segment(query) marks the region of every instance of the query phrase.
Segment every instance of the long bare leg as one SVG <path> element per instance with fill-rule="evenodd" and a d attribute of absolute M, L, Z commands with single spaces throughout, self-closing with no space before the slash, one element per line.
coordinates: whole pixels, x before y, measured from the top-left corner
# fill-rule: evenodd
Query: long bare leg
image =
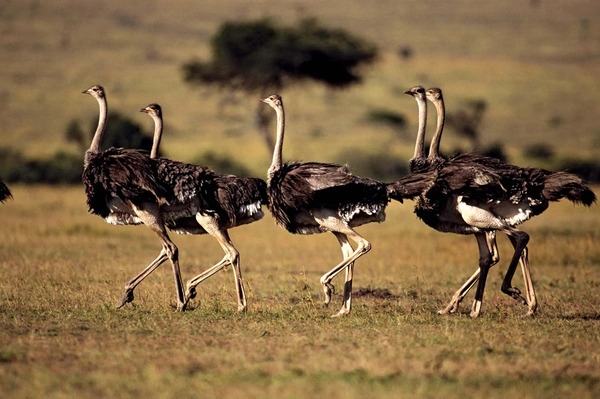
<path fill-rule="evenodd" d="M 455 313 L 458 309 L 459 305 L 470 290 L 475 284 L 478 281 L 480 273 L 479 267 L 468 280 L 456 291 L 448 305 L 437 313 L 440 314 Z M 496 231 L 488 231 L 485 236 L 487 245 L 492 259 L 491 267 L 498 263 L 499 259 L 499 255 L 496 240 Z"/>
<path fill-rule="evenodd" d="M 205 280 L 212 276 L 223 269 L 225 265 L 229 264 L 229 255 L 226 254 L 223 259 L 213 266 L 203 272 L 197 276 L 189 280 L 186 286 L 187 287 L 186 294 L 186 299 L 189 300 L 195 298 L 196 294 L 195 287 Z"/>
<path fill-rule="evenodd" d="M 509 233 L 509 238 L 515 249 L 514 255 L 502 285 L 502 291 L 515 299 L 521 301 L 529 307 L 527 315 L 533 315 L 537 307 L 537 302 L 533 285 L 528 259 L 528 253 L 527 244 L 529 240 L 527 233 L 514 229 Z M 517 288 L 512 286 L 512 279 L 516 270 L 517 261 L 520 264 L 524 279 L 526 293 L 525 298 L 521 295 L 521 291 Z"/>
<path fill-rule="evenodd" d="M 515 229 L 511 229 L 507 231 L 509 238 L 515 249 L 514 253 L 504 278 L 501 289 L 504 293 L 512 297 L 517 300 L 521 301 L 525 304 L 527 304 L 527 300 L 521 296 L 521 291 L 517 288 L 512 286 L 512 279 L 516 270 L 517 264 L 519 264 L 523 252 L 529 240 L 527 233 Z"/>
<path fill-rule="evenodd" d="M 475 236 L 477 240 L 480 254 L 479 261 L 479 268 L 480 274 L 478 280 L 478 284 L 470 316 L 474 318 L 479 316 L 481 309 L 483 297 L 487 276 L 492 263 L 492 254 L 489 248 L 487 239 L 485 234 L 477 233 Z"/>
<path fill-rule="evenodd" d="M 119 309 L 125 305 L 125 304 L 134 300 L 134 296 L 133 291 L 135 287 L 165 261 L 168 259 L 166 251 L 163 249 L 157 258 L 148 265 L 142 272 L 127 283 L 125 287 L 125 290 L 122 295 L 121 301 L 117 304 L 116 308 Z"/>
<path fill-rule="evenodd" d="M 537 309 L 537 301 L 534 288 L 529 265 L 528 256 L 528 249 L 529 248 L 525 247 L 521 256 L 520 261 L 522 271 L 525 284 L 526 293 L 526 297 L 528 305 L 528 309 L 527 316 L 533 316 Z"/>
<path fill-rule="evenodd" d="M 478 280 L 480 275 L 480 269 L 478 268 L 472 276 L 455 292 L 451 300 L 447 306 L 443 309 L 438 311 L 438 314 L 454 313 L 458 311 L 459 305 L 470 290 Z"/>
<path fill-rule="evenodd" d="M 131 280 L 127 284 L 118 308 L 122 307 L 124 304 L 133 300 L 133 289 L 140 283 L 168 258 L 171 262 L 175 280 L 177 295 L 177 310 L 185 310 L 186 303 L 183 291 L 183 285 L 179 266 L 178 255 L 178 250 L 176 246 L 169 237 L 163 224 L 157 204 L 151 203 L 147 203 L 139 207 L 134 207 L 134 211 L 144 224 L 157 234 L 162 245 L 163 249 L 158 257 L 138 275 Z"/>
<path fill-rule="evenodd" d="M 218 272 L 228 263 L 232 264 L 236 286 L 236 291 L 238 299 L 238 311 L 242 312 L 247 310 L 247 302 L 243 282 L 241 270 L 239 253 L 232 242 L 227 231 L 219 228 L 218 223 L 213 217 L 197 214 L 196 218 L 200 225 L 212 236 L 217 240 L 223 249 L 226 255 L 223 260 L 202 274 L 191 280 L 187 285 L 189 291 L 202 281 Z M 194 285 L 193 280 L 199 280 Z M 223 262 L 226 258 L 227 260 Z M 207 275 L 203 278 L 201 277 Z"/>
<path fill-rule="evenodd" d="M 340 263 L 328 272 L 323 275 L 320 280 L 324 290 L 326 298 L 330 295 L 329 289 L 331 280 L 340 272 L 356 261 L 360 257 L 368 252 L 371 248 L 371 244 L 365 239 L 353 230 L 348 227 L 348 231 L 342 233 L 349 237 L 357 243 L 357 249 L 351 253 L 349 257 Z M 347 294 L 351 292 L 352 284 L 353 270 L 347 274 L 347 280 L 344 289 L 344 302 L 341 309 L 333 316 L 341 316 L 349 313 L 351 308 L 351 295 Z"/>
<path fill-rule="evenodd" d="M 353 276 L 354 262 L 350 262 L 347 266 L 345 270 L 345 279 L 343 299 L 343 305 L 341 310 L 335 316 L 341 316 L 350 312 L 351 308 L 351 302 L 352 288 Z M 352 255 L 353 249 L 351 245 L 348 240 L 347 236 L 341 233 L 335 232 L 334 233 L 340 244 L 343 255 L 344 260 L 348 259 Z"/>

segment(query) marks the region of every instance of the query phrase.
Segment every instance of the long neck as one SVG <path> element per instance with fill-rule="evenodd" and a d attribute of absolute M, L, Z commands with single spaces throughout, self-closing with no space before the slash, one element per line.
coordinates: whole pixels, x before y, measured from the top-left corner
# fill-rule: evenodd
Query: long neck
<path fill-rule="evenodd" d="M 105 129 L 106 122 L 107 116 L 107 102 L 105 97 L 98 97 L 97 100 L 99 104 L 99 120 L 98 125 L 90 146 L 88 150 L 89 153 L 97 154 L 101 152 L 101 144 Z"/>
<path fill-rule="evenodd" d="M 159 149 L 162 136 L 163 125 L 163 121 L 161 116 L 152 114 L 151 117 L 153 118 L 155 125 L 154 135 L 153 139 L 153 143 L 150 158 L 157 158 L 158 156 Z"/>
<path fill-rule="evenodd" d="M 268 180 L 270 181 L 276 171 L 282 168 L 283 163 L 282 158 L 282 149 L 284 136 L 285 122 L 285 115 L 283 105 L 275 108 L 277 116 L 277 136 L 271 165 L 268 170 Z"/>
<path fill-rule="evenodd" d="M 427 105 L 425 100 L 421 98 L 416 99 L 418 105 L 419 113 L 418 129 L 414 155 L 412 159 L 425 159 L 424 143 L 425 139 L 425 134 L 427 118 Z"/>
<path fill-rule="evenodd" d="M 444 126 L 445 118 L 445 108 L 444 104 L 443 99 L 440 98 L 434 102 L 436 108 L 437 114 L 437 126 L 435 134 L 430 145 L 429 155 L 428 158 L 433 159 L 440 158 L 440 153 L 439 153 L 441 138 Z"/>

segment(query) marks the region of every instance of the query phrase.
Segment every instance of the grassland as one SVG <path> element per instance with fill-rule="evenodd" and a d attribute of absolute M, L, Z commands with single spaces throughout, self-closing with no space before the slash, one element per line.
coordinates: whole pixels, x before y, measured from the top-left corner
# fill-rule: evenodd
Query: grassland
<path fill-rule="evenodd" d="M 554 147 L 558 156 L 596 160 L 600 139 L 596 114 L 600 104 L 597 94 L 600 90 L 600 45 L 599 2 L 592 0 L 523 1 L 513 0 L 474 5 L 471 1 L 366 2 L 357 0 L 306 2 L 301 0 L 249 2 L 245 0 L 181 0 L 174 3 L 168 0 L 90 1 L 57 0 L 51 2 L 11 0 L 0 3 L 0 146 L 14 146 L 30 156 L 48 156 L 60 148 L 77 152 L 75 145 L 65 143 L 64 132 L 69 121 L 76 118 L 86 126 L 97 114 L 96 104 L 79 92 L 97 82 L 107 87 L 110 108 L 133 118 L 150 129 L 151 122 L 137 111 L 152 101 L 163 105 L 167 136 L 162 146 L 168 155 L 187 161 L 208 150 L 237 159 L 255 173 L 265 171 L 269 157 L 252 124 L 258 97 L 226 99 L 228 106 L 220 113 L 218 104 L 226 97 L 215 89 L 191 87 L 182 82 L 180 67 L 186 60 L 209 57 L 209 40 L 222 21 L 267 17 L 285 25 L 303 17 L 315 17 L 328 26 L 345 28 L 375 43 L 380 49 L 379 61 L 365 69 L 364 84 L 339 93 L 311 84 L 287 88 L 282 93 L 287 105 L 288 131 L 285 155 L 294 158 L 349 162 L 353 159 L 339 159 L 344 150 L 360 148 L 371 153 L 386 151 L 403 159 L 410 155 L 416 118 L 415 101 L 399 93 L 415 84 L 443 87 L 450 113 L 469 99 L 484 99 L 489 105 L 482 128 L 482 143 L 503 142 L 514 162 L 519 162 L 524 146 L 542 142 Z M 402 113 L 411 122 L 407 132 L 397 132 L 364 122 L 369 110 L 383 108 Z M 446 151 L 465 144 L 449 130 L 442 145 Z M 399 47 L 411 47 L 415 55 L 407 61 L 397 56 Z"/>
<path fill-rule="evenodd" d="M 249 297 L 249 312 L 237 314 L 232 271 L 218 275 L 202 284 L 189 312 L 176 313 L 172 273 L 166 264 L 137 288 L 135 302 L 118 311 L 113 307 L 120 298 L 122 286 L 159 252 L 158 240 L 144 227 L 114 227 L 87 213 L 81 187 L 14 186 L 14 200 L 0 207 L 4 233 L 0 247 L 0 396 L 5 398 L 190 397 L 325 397 L 363 398 L 562 397 L 595 398 L 600 394 L 600 231 L 600 207 L 585 209 L 566 203 L 553 204 L 546 213 L 523 226 L 531 234 L 530 261 L 541 307 L 536 318 L 523 318 L 526 309 L 498 290 L 511 250 L 507 239 L 499 239 L 501 262 L 490 274 L 481 319 L 471 320 L 467 313 L 473 296 L 468 296 L 458 315 L 439 316 L 435 313 L 476 267 L 477 251 L 473 238 L 438 233 L 421 224 L 412 213 L 412 204 L 390 204 L 386 223 L 365 226 L 359 230 L 372 241 L 373 250 L 356 265 L 355 286 L 366 295 L 355 296 L 352 315 L 342 319 L 330 318 L 342 301 L 338 293 L 332 302 L 333 308 L 323 309 L 319 277 L 342 257 L 335 239 L 327 235 L 293 236 L 275 226 L 271 218 L 232 231 L 232 238 L 239 248 Z M 221 258 L 221 250 L 210 237 L 177 236 L 184 278 L 190 278 Z M 515 286 L 522 287 L 521 276 L 515 276 Z"/>
<path fill-rule="evenodd" d="M 458 314 L 442 318 L 435 314 L 476 267 L 478 253 L 473 238 L 440 234 L 422 225 L 412 213 L 412 204 L 391 204 L 385 224 L 364 226 L 360 231 L 373 243 L 373 250 L 356 265 L 355 284 L 366 295 L 355 297 L 352 315 L 342 319 L 330 319 L 342 299 L 336 295 L 333 308 L 323 309 L 318 278 L 342 257 L 334 238 L 325 236 L 293 237 L 275 226 L 271 218 L 231 231 L 240 252 L 250 307 L 246 314 L 237 314 L 232 272 L 222 273 L 202 284 L 189 312 L 176 313 L 171 270 L 163 265 L 136 290 L 134 303 L 118 311 L 114 309 L 124 283 L 155 257 L 159 249 L 157 238 L 143 227 L 113 227 L 87 213 L 82 187 L 11 186 L 16 199 L 0 207 L 3 232 L 0 256 L 0 398 L 191 397 L 323 397 L 366 398 L 563 397 L 594 398 L 600 396 L 600 208 L 583 209 L 567 203 L 553 204 L 545 214 L 523 226 L 531 235 L 530 258 L 540 305 L 538 317 L 524 318 L 525 309 L 498 290 L 510 251 L 508 240 L 500 239 L 501 263 L 490 272 L 481 319 L 469 319 L 470 295 Z M 31 157 L 46 157 L 58 150 L 79 151 L 64 139 L 65 126 L 74 118 L 86 125 L 98 115 L 96 103 L 79 92 L 97 82 L 108 90 L 109 106 L 151 128 L 151 121 L 137 110 L 151 102 L 159 102 L 165 111 L 166 129 L 163 147 L 168 156 L 188 161 L 207 150 L 232 158 L 263 177 L 270 157 L 255 131 L 252 117 L 259 98 L 227 97 L 215 89 L 185 86 L 179 68 L 184 61 L 209 56 L 209 38 L 224 20 L 269 17 L 281 23 L 292 23 L 302 17 L 316 17 L 325 25 L 346 28 L 378 45 L 382 53 L 376 63 L 365 69 L 364 84 L 339 93 L 309 83 L 282 91 L 288 116 L 285 158 L 346 162 L 340 155 L 349 151 L 382 152 L 407 160 L 412 148 L 417 106 L 400 91 L 417 83 L 443 87 L 450 113 L 469 99 L 480 98 L 487 102 L 482 142 L 502 142 L 515 163 L 528 164 L 520 157 L 525 146 L 541 142 L 551 145 L 561 158 L 597 159 L 600 141 L 596 110 L 600 109 L 600 3 L 592 0 L 473 2 L 467 0 L 402 2 L 338 0 L 324 2 L 219 0 L 38 1 L 0 1 L 0 147 L 15 147 Z M 192 277 L 223 257 L 218 244 L 208 237 L 177 237 L 184 277 Z M 410 119 L 408 130 L 398 133 L 364 121 L 369 110 L 382 108 L 400 112 Z M 464 144 L 449 129 L 442 144 L 445 150 Z M 414 57 L 404 61 L 396 52 L 405 45 L 414 49 Z"/>

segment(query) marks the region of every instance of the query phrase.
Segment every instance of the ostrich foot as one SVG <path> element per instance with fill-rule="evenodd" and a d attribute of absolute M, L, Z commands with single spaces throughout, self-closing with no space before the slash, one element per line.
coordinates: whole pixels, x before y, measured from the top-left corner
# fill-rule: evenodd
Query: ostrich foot
<path fill-rule="evenodd" d="M 331 296 L 335 293 L 335 287 L 329 282 L 320 281 L 323 287 L 325 297 L 324 304 L 325 307 L 329 307 L 328 306 L 331 300 Z"/>
<path fill-rule="evenodd" d="M 185 295 L 188 300 L 194 299 L 196 296 L 197 295 L 195 287 L 188 287 Z"/>
<path fill-rule="evenodd" d="M 502 288 L 502 292 L 508 295 L 514 299 L 518 301 L 521 301 L 524 305 L 528 305 L 528 301 L 521 295 L 521 291 L 518 288 L 514 287 L 510 287 L 506 288 Z"/>
<path fill-rule="evenodd" d="M 452 313 L 450 314 L 457 312 L 459 307 L 460 301 L 459 299 L 453 298 L 449 304 L 443 309 L 438 311 L 438 314 L 442 315 L 445 314 Z"/>
<path fill-rule="evenodd" d="M 133 289 L 126 289 L 123 294 L 120 302 L 117 304 L 116 309 L 119 309 L 123 307 L 126 303 L 131 302 L 135 299 L 134 298 Z"/>
<path fill-rule="evenodd" d="M 477 300 L 475 300 L 473 304 L 472 309 L 470 313 L 470 317 L 472 318 L 476 318 L 479 317 L 481 310 L 482 302 Z"/>
<path fill-rule="evenodd" d="M 330 317 L 335 318 L 345 316 L 349 314 L 350 313 L 350 309 L 345 306 L 341 306 L 343 307 L 335 314 Z"/>

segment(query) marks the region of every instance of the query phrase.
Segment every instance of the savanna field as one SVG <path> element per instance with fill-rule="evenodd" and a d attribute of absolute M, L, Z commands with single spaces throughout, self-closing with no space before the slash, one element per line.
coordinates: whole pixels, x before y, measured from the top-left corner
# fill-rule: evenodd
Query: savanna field
<path fill-rule="evenodd" d="M 337 290 L 329 308 L 324 308 L 320 277 L 343 258 L 334 235 L 293 236 L 277 226 L 267 210 L 264 220 L 229 231 L 240 254 L 249 310 L 238 314 L 233 274 L 229 268 L 200 284 L 187 312 L 177 312 L 172 270 L 168 261 L 135 289 L 135 301 L 116 311 L 124 285 L 158 255 L 161 246 L 155 235 L 143 226 L 115 227 L 88 213 L 83 186 L 28 185 L 8 182 L 14 198 L 0 205 L 0 398 L 202 397 L 298 398 L 307 397 L 372 398 L 555 398 L 597 398 L 600 388 L 600 206 L 580 207 L 563 200 L 521 227 L 530 234 L 529 258 L 539 305 L 536 317 L 524 317 L 527 308 L 499 291 L 513 247 L 499 234 L 500 263 L 490 270 L 480 318 L 469 318 L 473 292 L 466 297 L 456 315 L 436 314 L 479 265 L 475 238 L 435 232 L 415 217 L 412 202 L 389 204 L 386 222 L 356 229 L 372 243 L 372 251 L 356 262 L 352 314 L 342 318 L 331 318 L 342 303 L 343 273 L 332 281 Z M 416 103 L 401 92 L 416 84 L 442 87 L 449 113 L 473 99 L 483 99 L 488 106 L 479 132 L 482 145 L 500 143 L 513 164 L 551 168 L 565 158 L 597 162 L 600 145 L 597 111 L 600 107 L 600 6 L 594 1 L 511 1 L 476 5 L 464 0 L 445 2 L 277 1 L 56 1 L 50 2 L 9 0 L 0 4 L 0 149 L 15 149 L 32 159 L 44 159 L 60 151 L 83 157 L 78 147 L 64 137 L 68 123 L 77 119 L 86 130 L 97 120 L 98 104 L 80 92 L 95 83 L 107 88 L 109 111 L 119 111 L 151 131 L 151 120 L 138 109 L 152 102 L 161 103 L 165 116 L 164 155 L 189 163 L 208 151 L 242 165 L 255 176 L 265 177 L 271 157 L 255 130 L 253 113 L 264 94 L 230 96 L 215 87 L 191 86 L 182 81 L 181 65 L 188 60 L 210 58 L 210 37 L 223 21 L 268 17 L 283 25 L 314 16 L 325 26 L 347 29 L 377 45 L 380 57 L 364 69 L 362 83 L 345 90 L 330 90 L 311 82 L 282 89 L 287 117 L 284 159 L 346 163 L 360 175 L 355 154 L 381 154 L 408 162 L 414 145 L 417 117 Z M 171 235 L 179 249 L 182 275 L 186 281 L 222 259 L 223 252 L 213 237 Z M 407 126 L 398 130 L 368 122 L 367 114 L 374 109 L 388 109 L 406 116 Z M 447 127 L 441 150 L 469 147 L 469 142 Z M 527 157 L 524 149 L 542 143 L 555 153 L 552 162 Z M 430 105 L 428 140 L 435 125 L 435 113 Z M 512 285 L 524 289 L 521 271 L 517 271 Z M 399 49 L 411 47 L 411 58 L 399 57 Z"/>
<path fill-rule="evenodd" d="M 248 313 L 238 314 L 232 270 L 218 274 L 201 284 L 188 312 L 175 312 L 175 286 L 168 261 L 135 290 L 135 301 L 116 311 L 123 286 L 158 254 L 160 246 L 154 234 L 143 227 L 115 227 L 87 214 L 82 187 L 13 187 L 15 199 L 0 209 L 6 232 L 1 244 L 0 385 L 3 397 L 169 397 L 199 395 L 203 397 L 306 397 L 310 396 L 363 397 L 504 397 L 595 397 L 600 390 L 599 355 L 600 252 L 599 239 L 600 208 L 580 209 L 568 203 L 553 204 L 545 214 L 523 225 L 531 235 L 530 262 L 540 305 L 535 318 L 524 317 L 527 308 L 500 292 L 500 286 L 512 248 L 506 238 L 499 237 L 501 261 L 490 271 L 482 314 L 478 320 L 468 317 L 473 295 L 467 296 L 457 314 L 441 316 L 436 313 L 477 266 L 478 251 L 474 238 L 437 233 L 421 224 L 413 214 L 411 204 L 391 203 L 385 223 L 365 226 L 358 230 L 373 243 L 372 251 L 356 263 L 354 285 L 353 311 L 347 318 L 329 318 L 340 306 L 343 275 L 333 280 L 338 292 L 326 310 L 318 278 L 342 257 L 333 235 L 293 236 L 276 226 L 270 216 L 259 222 L 233 230 L 231 236 L 240 251 L 249 304 Z M 177 236 L 184 279 L 189 279 L 222 258 L 222 251 L 213 238 Z M 523 288 L 519 271 L 513 285 Z"/>

